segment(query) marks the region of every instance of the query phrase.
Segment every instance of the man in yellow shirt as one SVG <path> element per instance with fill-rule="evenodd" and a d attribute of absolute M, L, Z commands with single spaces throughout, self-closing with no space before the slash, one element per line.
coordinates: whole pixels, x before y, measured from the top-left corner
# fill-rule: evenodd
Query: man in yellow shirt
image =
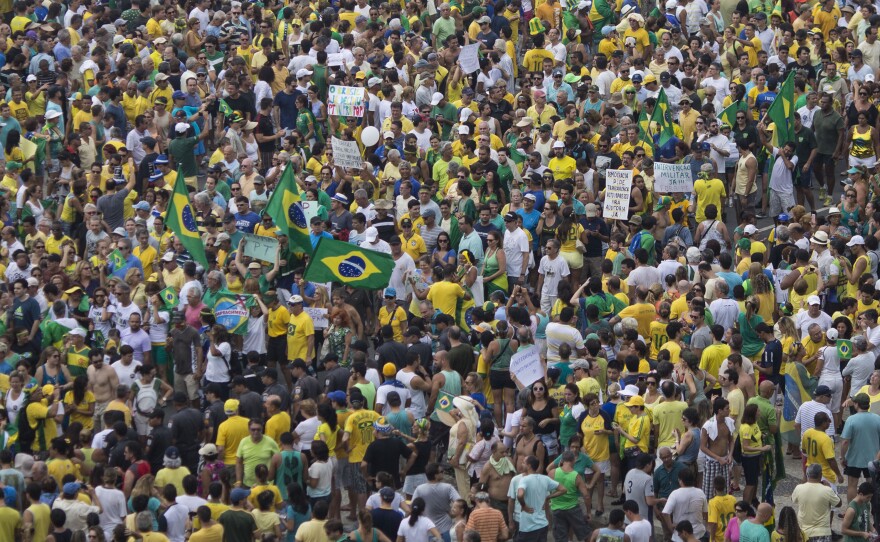
<path fill-rule="evenodd" d="M 694 183 L 694 192 L 696 195 L 696 203 L 695 218 L 698 225 L 706 219 L 705 210 L 708 205 L 715 205 L 716 209 L 721 209 L 721 203 L 727 194 L 724 182 L 714 176 L 714 169 L 711 163 L 707 163 L 702 165 L 697 179 Z"/>
<path fill-rule="evenodd" d="M 267 397 L 265 404 L 266 410 L 269 417 L 266 422 L 265 436 L 275 440 L 279 447 L 281 446 L 280 438 L 282 434 L 291 431 L 291 419 L 289 414 L 285 411 L 281 409 L 281 398 L 275 395 Z"/>
<path fill-rule="evenodd" d="M 167 287 L 173 287 L 175 290 L 180 291 L 185 283 L 185 277 L 182 269 L 177 263 L 174 252 L 168 252 L 163 255 L 161 260 L 163 263 L 161 267 L 162 269 L 163 279 Z"/>
<path fill-rule="evenodd" d="M 649 62 L 652 54 L 652 48 L 649 36 L 646 30 L 641 28 L 640 19 L 631 15 L 628 20 L 631 27 L 624 32 L 624 45 L 626 48 L 628 43 L 633 43 L 634 49 L 638 56 Z M 632 41 L 627 39 L 633 37 Z"/>
<path fill-rule="evenodd" d="M 229 417 L 220 424 L 217 431 L 216 444 L 218 448 L 218 455 L 223 458 L 225 464 L 230 465 L 235 464 L 238 446 L 241 441 L 248 436 L 248 419 L 240 415 L 239 410 L 240 405 L 238 399 L 229 399 L 224 404 L 224 413 Z"/>
<path fill-rule="evenodd" d="M 553 145 L 552 150 L 553 156 L 548 163 L 548 168 L 553 172 L 554 180 L 558 181 L 572 178 L 576 167 L 576 160 L 570 156 L 566 156 L 565 144 L 561 141 L 557 140 Z"/>
<path fill-rule="evenodd" d="M 814 427 L 805 431 L 802 438 L 801 449 L 806 458 L 806 466 L 817 464 L 822 467 L 822 477 L 832 483 L 842 482 L 843 477 L 836 459 L 834 443 L 830 436 L 826 432 L 831 423 L 831 419 L 826 412 L 817 412 L 814 417 Z M 821 386 L 816 389 L 823 387 L 827 390 L 827 386 Z"/>
<path fill-rule="evenodd" d="M 165 6 L 153 6 L 152 11 L 152 17 L 147 21 L 146 26 L 147 33 L 153 38 L 158 38 L 164 35 L 161 25 L 161 21 L 165 19 Z"/>
<path fill-rule="evenodd" d="M 436 282 L 431 286 L 427 295 L 427 300 L 431 302 L 434 308 L 447 315 L 455 316 L 458 300 L 464 298 L 469 298 L 468 295 L 456 280 L 454 266 L 448 265 L 444 270 L 444 281 Z"/>
<path fill-rule="evenodd" d="M 308 313 L 303 311 L 304 299 L 299 295 L 292 295 L 288 301 L 288 306 L 290 310 L 290 318 L 287 330 L 287 360 L 292 361 L 297 359 L 301 359 L 310 364 L 314 357 L 314 339 L 315 341 L 314 325 L 312 320 Z"/>
<path fill-rule="evenodd" d="M 350 392 L 349 400 L 352 410 L 345 422 L 342 443 L 349 453 L 348 462 L 354 466 L 359 466 L 363 459 L 367 448 L 376 438 L 373 424 L 381 415 L 373 410 L 364 408 L 366 403 L 365 397 L 359 388 L 353 387 Z M 359 508 L 364 508 L 369 491 L 360 492 L 358 488 L 368 488 L 360 468 L 353 468 L 353 476 L 360 478 L 360 483 L 354 483 Z"/>
<path fill-rule="evenodd" d="M 408 254 L 416 261 L 427 252 L 425 242 L 419 234 L 415 233 L 412 220 L 410 218 L 406 218 L 401 221 L 401 227 L 403 232 L 400 236 L 401 243 L 404 251 Z"/>
<path fill-rule="evenodd" d="M 56 390 L 52 384 L 47 384 L 41 387 L 37 385 L 31 392 L 30 402 L 26 409 L 26 417 L 30 426 L 36 433 L 35 440 L 32 446 L 33 450 L 43 452 L 48 450 L 52 440 L 57 434 L 57 429 L 55 417 L 60 404 L 59 399 L 60 389 Z"/>
<path fill-rule="evenodd" d="M 552 52 L 544 48 L 545 38 L 543 34 L 532 35 L 533 49 L 527 51 L 523 58 L 522 64 L 525 70 L 529 72 L 540 72 L 543 68 L 543 63 L 545 59 L 555 62 L 555 58 Z"/>

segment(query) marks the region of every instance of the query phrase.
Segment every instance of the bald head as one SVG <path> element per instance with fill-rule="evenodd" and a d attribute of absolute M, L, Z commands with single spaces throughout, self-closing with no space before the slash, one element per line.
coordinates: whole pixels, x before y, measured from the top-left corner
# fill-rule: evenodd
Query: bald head
<path fill-rule="evenodd" d="M 682 294 L 686 293 L 686 292 L 690 291 L 691 287 L 692 286 L 690 282 L 686 280 L 680 280 L 677 284 L 678 291 Z"/>
<path fill-rule="evenodd" d="M 645 300 L 647 296 L 649 291 L 647 287 L 643 286 L 638 286 L 636 289 L 636 296 L 640 301 L 644 301 Z"/>
<path fill-rule="evenodd" d="M 763 524 L 767 522 L 771 518 L 773 514 L 773 509 L 771 505 L 767 503 L 762 503 L 758 505 L 756 513 L 756 523 Z"/>
<path fill-rule="evenodd" d="M 775 390 L 775 384 L 768 380 L 764 380 L 759 386 L 759 393 L 762 398 L 769 399 L 773 394 Z"/>

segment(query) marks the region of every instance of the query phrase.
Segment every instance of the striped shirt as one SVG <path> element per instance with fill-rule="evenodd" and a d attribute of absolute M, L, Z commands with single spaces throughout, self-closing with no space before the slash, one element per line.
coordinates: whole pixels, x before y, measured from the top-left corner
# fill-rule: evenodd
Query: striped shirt
<path fill-rule="evenodd" d="M 830 410 L 825 404 L 812 400 L 804 403 L 800 406 L 796 415 L 795 423 L 801 425 L 801 430 L 800 437 L 803 438 L 803 434 L 808 430 L 814 428 L 814 421 L 815 415 L 819 412 L 826 412 L 831 422 L 825 433 L 834 438 L 835 434 L 834 419 Z"/>

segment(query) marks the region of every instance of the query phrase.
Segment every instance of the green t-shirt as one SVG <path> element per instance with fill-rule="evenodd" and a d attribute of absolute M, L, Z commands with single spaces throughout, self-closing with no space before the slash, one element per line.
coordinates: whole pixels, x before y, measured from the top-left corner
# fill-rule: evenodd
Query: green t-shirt
<path fill-rule="evenodd" d="M 252 486 L 256 484 L 256 478 L 254 472 L 255 467 L 259 464 L 268 464 L 274 454 L 280 451 L 279 447 L 273 439 L 264 436 L 258 443 L 254 443 L 251 438 L 245 438 L 240 442 L 236 456 L 243 459 L 244 467 L 244 471 L 242 483 L 246 486 Z"/>
<path fill-rule="evenodd" d="M 568 490 L 562 495 L 551 499 L 550 506 L 551 510 L 569 510 L 578 506 L 578 502 L 580 495 L 577 489 L 577 480 L 579 473 L 574 468 L 571 472 L 566 472 L 561 468 L 557 468 L 554 473 L 554 480 L 564 487 Z"/>
<path fill-rule="evenodd" d="M 195 137 L 187 137 L 185 138 L 175 138 L 170 141 L 169 146 L 169 150 L 182 172 L 184 177 L 194 177 L 198 175 L 198 168 L 194 152 L 199 140 Z"/>
<path fill-rule="evenodd" d="M 229 509 L 222 513 L 218 520 L 219 524 L 223 526 L 224 540 L 252 540 L 254 532 L 257 528 L 256 522 L 252 514 L 244 510 Z M 272 440 L 264 438 L 263 440 Z"/>

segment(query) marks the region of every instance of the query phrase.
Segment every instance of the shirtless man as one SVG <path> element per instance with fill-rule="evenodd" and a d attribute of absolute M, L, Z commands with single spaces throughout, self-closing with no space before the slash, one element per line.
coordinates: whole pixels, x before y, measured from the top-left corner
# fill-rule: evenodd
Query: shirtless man
<path fill-rule="evenodd" d="M 347 294 L 341 289 L 337 289 L 333 291 L 331 298 L 333 307 L 344 309 L 347 313 L 351 322 L 355 337 L 365 339 L 363 323 L 361 317 L 355 308 L 351 305 L 347 303 Z"/>
<path fill-rule="evenodd" d="M 714 478 L 719 475 L 725 477 L 727 487 L 730 481 L 730 468 L 733 462 L 734 437 L 735 429 L 733 420 L 729 417 L 730 409 L 729 402 L 725 399 L 718 397 L 713 404 L 713 416 L 703 426 L 701 430 L 700 450 L 706 455 L 706 461 L 703 480 L 703 490 L 708 500 L 714 496 Z"/>
<path fill-rule="evenodd" d="M 538 471 L 542 472 L 546 461 L 546 451 L 543 442 L 535 432 L 535 423 L 534 419 L 528 416 L 523 416 L 520 423 L 520 431 L 514 444 L 514 463 L 521 466 L 523 457 L 533 456 L 537 457 L 540 463 Z"/>
<path fill-rule="evenodd" d="M 756 395 L 755 379 L 745 371 L 741 355 L 737 354 L 731 354 L 728 358 L 728 369 L 734 369 L 738 374 L 738 381 L 737 386 L 742 392 L 746 402 Z"/>
<path fill-rule="evenodd" d="M 501 440 L 492 445 L 492 453 L 489 460 L 482 469 L 479 483 L 487 485 L 487 492 L 490 498 L 490 505 L 504 514 L 507 522 L 507 496 L 511 480 L 516 472 L 514 465 L 508 456 L 508 448 Z"/>
<path fill-rule="evenodd" d="M 116 390 L 119 385 L 119 380 L 115 369 L 104 363 L 104 355 L 102 350 L 92 350 L 89 356 L 90 365 L 87 369 L 88 385 L 88 389 L 94 394 L 96 402 L 94 412 L 94 433 L 100 432 L 103 428 L 102 424 L 103 414 L 106 410 L 109 403 L 115 398 Z"/>

